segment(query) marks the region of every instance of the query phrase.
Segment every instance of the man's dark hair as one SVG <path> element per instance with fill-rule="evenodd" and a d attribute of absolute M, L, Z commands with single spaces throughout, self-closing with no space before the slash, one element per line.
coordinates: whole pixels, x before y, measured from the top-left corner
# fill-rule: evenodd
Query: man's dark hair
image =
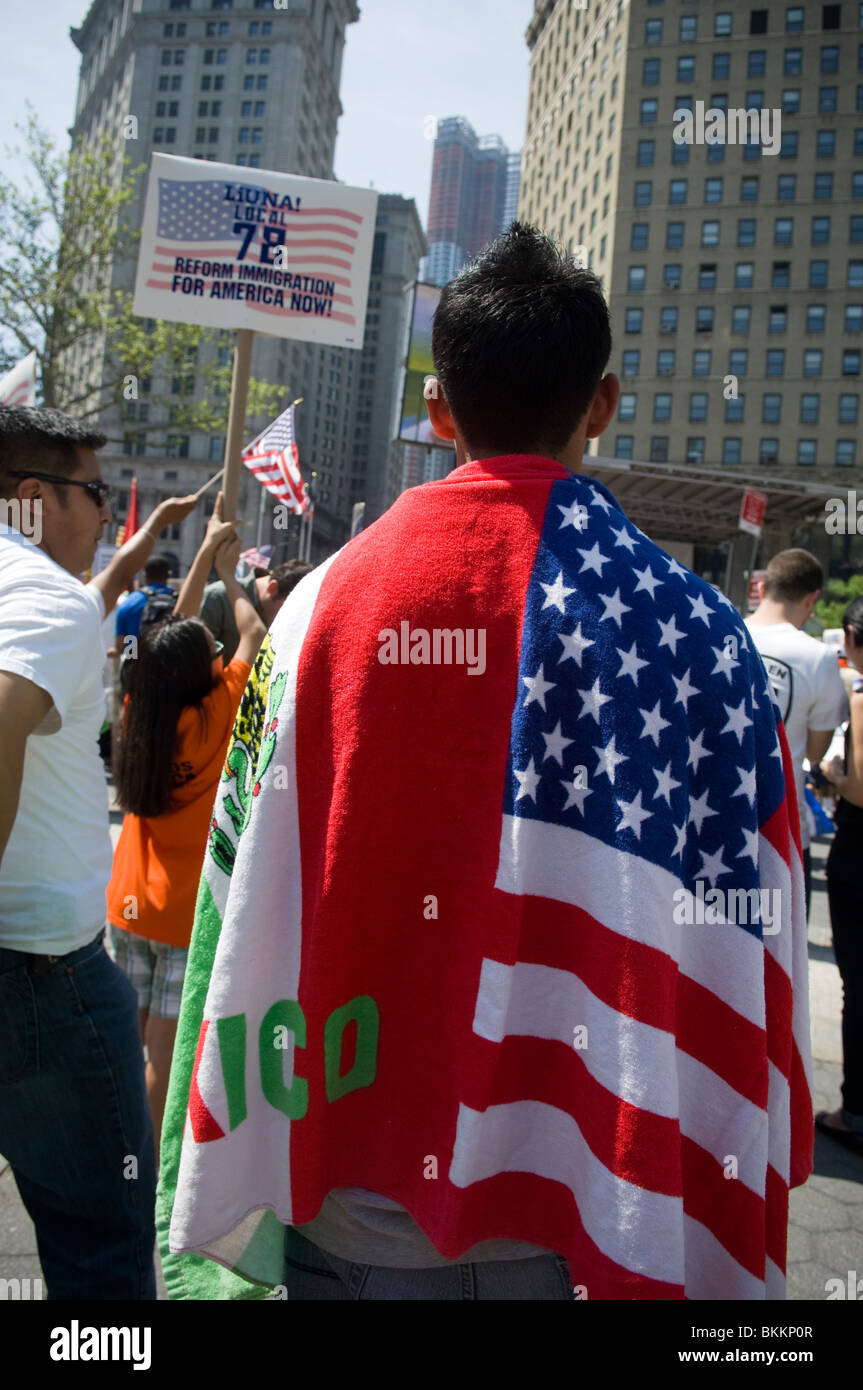
<path fill-rule="evenodd" d="M 863 595 L 852 600 L 843 613 L 842 624 L 844 633 L 853 632 L 855 644 L 859 646 L 863 643 Z"/>
<path fill-rule="evenodd" d="M 145 580 L 147 584 L 166 584 L 171 572 L 170 562 L 163 556 L 154 554 L 146 563 L 144 567 Z"/>
<path fill-rule="evenodd" d="M 823 586 L 823 569 L 817 558 L 806 550 L 794 548 L 782 551 L 772 558 L 767 567 L 764 585 L 764 596 L 779 602 L 796 603 Z"/>
<path fill-rule="evenodd" d="M 89 425 L 53 408 L 13 406 L 0 406 L 0 497 L 14 496 L 19 480 L 10 476 L 12 470 L 32 470 L 71 476 L 79 467 L 78 447 L 99 449 L 107 442 L 107 436 L 95 430 Z M 58 495 L 65 506 L 65 488 Z"/>
<path fill-rule="evenodd" d="M 515 453 L 557 454 L 573 435 L 596 390 L 611 353 L 611 337 L 608 311 L 599 281 L 535 227 L 516 222 L 443 289 L 433 322 L 432 351 L 435 370 L 450 410 L 471 452 L 488 451 L 491 456 Z"/>
<path fill-rule="evenodd" d="M 293 589 L 302 578 L 314 568 L 311 564 L 296 559 L 292 559 L 278 566 L 270 572 L 269 578 L 277 581 L 279 598 L 285 598 Z"/>

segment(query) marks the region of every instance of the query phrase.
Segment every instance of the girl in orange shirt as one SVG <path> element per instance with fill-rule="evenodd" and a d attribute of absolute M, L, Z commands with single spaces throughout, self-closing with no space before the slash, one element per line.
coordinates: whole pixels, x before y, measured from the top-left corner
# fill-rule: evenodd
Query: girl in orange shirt
<path fill-rule="evenodd" d="M 146 1079 L 157 1153 L 198 886 L 216 790 L 237 709 L 266 628 L 234 574 L 240 546 L 232 525 L 221 522 L 221 493 L 209 529 L 180 593 L 173 615 L 141 634 L 137 659 L 130 664 L 129 687 L 116 742 L 115 777 L 118 799 L 126 814 L 115 853 L 107 900 L 115 958 L 138 991 L 140 1027 L 147 1050 Z M 240 641 L 234 658 L 223 670 L 219 644 L 197 616 L 206 580 L 213 563 L 233 605 Z"/>

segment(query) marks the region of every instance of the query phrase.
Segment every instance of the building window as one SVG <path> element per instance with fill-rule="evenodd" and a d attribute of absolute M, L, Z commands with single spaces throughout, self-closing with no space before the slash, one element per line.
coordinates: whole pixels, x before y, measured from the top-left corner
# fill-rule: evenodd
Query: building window
<path fill-rule="evenodd" d="M 748 369 L 748 349 L 735 348 L 729 351 L 729 372 L 736 376 L 746 376 Z"/>
<path fill-rule="evenodd" d="M 711 368 L 711 351 L 708 349 L 693 350 L 692 376 L 709 376 Z"/>
<path fill-rule="evenodd" d="M 803 7 L 792 7 L 786 9 L 786 20 L 785 31 L 788 33 L 794 33 L 803 32 L 804 26 L 804 11 Z"/>
<path fill-rule="evenodd" d="M 836 112 L 838 105 L 838 88 L 834 86 L 824 86 L 819 89 L 819 100 L 818 107 L 819 113 L 832 113 Z"/>
<path fill-rule="evenodd" d="M 678 309 L 675 307 L 663 307 L 660 312 L 659 332 L 665 334 L 676 333 L 678 325 Z"/>
<path fill-rule="evenodd" d="M 828 283 L 828 262 L 825 260 L 811 260 L 809 268 L 809 288 L 819 288 L 826 287 Z"/>
<path fill-rule="evenodd" d="M 820 70 L 822 74 L 833 74 L 839 72 L 839 47 L 835 45 L 822 46 L 820 56 L 821 60 L 820 65 Z"/>
<path fill-rule="evenodd" d="M 618 416 L 621 421 L 631 421 L 635 419 L 636 411 L 637 397 L 635 393 L 621 393 L 619 400 Z"/>
<path fill-rule="evenodd" d="M 681 284 L 681 265 L 678 263 L 665 263 L 663 270 L 663 288 L 675 290 L 679 289 Z"/>
<path fill-rule="evenodd" d="M 642 72 L 642 85 L 658 85 L 660 81 L 661 63 L 659 58 L 643 59 Z"/>
<path fill-rule="evenodd" d="M 713 247 L 719 245 L 720 237 L 720 225 L 719 221 L 707 220 L 702 223 L 701 236 L 701 245 L 704 247 Z"/>
<path fill-rule="evenodd" d="M 634 436 L 628 434 L 624 435 L 618 434 L 615 440 L 615 454 L 618 458 L 631 460 L 633 457 L 633 452 Z"/>
<path fill-rule="evenodd" d="M 647 250 L 649 242 L 649 223 L 633 223 L 631 230 L 631 240 L 630 249 L 633 251 Z"/>
<path fill-rule="evenodd" d="M 754 246 L 756 242 L 756 220 L 753 218 L 743 218 L 738 219 L 737 230 L 737 246 Z"/>
<path fill-rule="evenodd" d="M 845 349 L 842 355 L 842 376 L 859 376 L 861 368 L 861 351 L 858 349 Z"/>
<path fill-rule="evenodd" d="M 678 205 L 685 204 L 687 200 L 688 182 L 686 179 L 672 179 L 669 185 L 669 205 Z"/>
<path fill-rule="evenodd" d="M 625 332 L 628 334 L 636 334 L 642 332 L 643 310 L 640 308 L 627 308 L 625 315 Z"/>
<path fill-rule="evenodd" d="M 732 307 L 731 333 L 735 334 L 746 335 L 750 332 L 751 312 L 751 306 L 747 305 L 740 305 Z"/>
<path fill-rule="evenodd" d="M 725 421 L 728 423 L 742 423 L 744 420 L 744 397 L 740 395 L 734 398 L 730 398 L 725 401 Z"/>
<path fill-rule="evenodd" d="M 766 73 L 766 50 L 750 50 L 748 54 L 747 65 L 747 77 L 763 77 Z"/>
<path fill-rule="evenodd" d="M 714 37 L 721 37 L 730 36 L 733 31 L 733 17 L 731 12 L 722 12 L 714 15 Z"/>
<path fill-rule="evenodd" d="M 658 111 L 658 103 L 656 98 L 647 98 L 641 100 L 640 109 L 640 124 L 651 124 L 656 122 Z"/>
<path fill-rule="evenodd" d="M 730 53 L 726 52 L 718 52 L 713 54 L 711 75 L 713 79 L 723 80 L 730 78 Z"/>
<path fill-rule="evenodd" d="M 805 349 L 803 356 L 803 377 L 819 377 L 822 375 L 823 363 L 823 351 L 820 349 Z"/>
<path fill-rule="evenodd" d="M 816 441 L 812 439 L 800 439 L 798 442 L 798 452 L 797 461 L 799 465 L 814 466 L 817 460 L 816 449 Z"/>
<path fill-rule="evenodd" d="M 819 419 L 820 403 L 820 396 L 817 394 L 807 393 L 803 393 L 800 398 L 800 410 L 799 419 L 800 423 L 806 423 L 817 424 Z"/>
<path fill-rule="evenodd" d="M 829 130 L 817 132 L 816 143 L 816 154 L 818 158 L 831 158 L 835 156 L 836 140 L 835 131 Z"/>
<path fill-rule="evenodd" d="M 859 396 L 855 394 L 841 394 L 839 398 L 838 415 L 838 423 L 845 424 L 856 424 L 858 420 L 859 408 Z"/>
<path fill-rule="evenodd" d="M 722 463 L 728 465 L 734 465 L 741 463 L 742 451 L 742 442 L 740 437 L 724 437 L 722 444 Z"/>
<path fill-rule="evenodd" d="M 778 440 L 774 438 L 762 438 L 759 447 L 759 464 L 775 464 L 778 460 Z"/>
<path fill-rule="evenodd" d="M 787 332 L 787 306 L 772 306 L 769 308 L 768 321 L 768 334 L 779 334 Z"/>
<path fill-rule="evenodd" d="M 766 353 L 766 368 L 765 375 L 769 377 L 784 375 L 785 355 L 784 349 L 769 349 Z"/>
<path fill-rule="evenodd" d="M 676 221 L 667 223 L 665 249 L 678 249 L 682 247 L 684 243 L 684 223 L 679 221 Z"/>
<path fill-rule="evenodd" d="M 636 349 L 634 350 L 627 350 L 622 353 L 622 371 L 621 373 L 623 377 L 633 377 L 638 375 L 640 362 L 640 351 Z"/>
<path fill-rule="evenodd" d="M 646 271 L 644 266 L 633 266 L 629 268 L 628 277 L 628 290 L 635 292 L 639 292 L 644 290 L 645 286 Z"/>
<path fill-rule="evenodd" d="M 824 244 L 830 243 L 830 218 L 825 216 L 817 216 L 812 218 L 811 245 Z"/>
<path fill-rule="evenodd" d="M 796 158 L 798 153 L 799 140 L 797 131 L 786 131 L 781 134 L 780 158 Z"/>
<path fill-rule="evenodd" d="M 800 109 L 800 89 L 786 89 L 782 91 L 781 108 L 783 114 L 798 114 Z"/>
<path fill-rule="evenodd" d="M 696 333 L 709 333 L 713 331 L 714 321 L 714 310 L 713 306 L 696 306 L 695 329 Z"/>
<path fill-rule="evenodd" d="M 824 333 L 826 325 L 826 306 L 821 304 L 812 304 L 807 306 L 806 313 L 806 333 L 820 334 Z"/>
<path fill-rule="evenodd" d="M 698 288 L 701 291 L 712 291 L 716 289 L 717 283 L 717 263 L 703 263 L 699 265 Z"/>
<path fill-rule="evenodd" d="M 722 203 L 723 181 L 721 177 L 712 177 L 705 180 L 704 190 L 704 199 L 705 203 Z M 757 189 L 757 179 L 754 181 Z"/>
<path fill-rule="evenodd" d="M 848 262 L 847 281 L 848 288 L 858 288 L 863 287 L 863 261 L 852 260 Z"/>
<path fill-rule="evenodd" d="M 777 185 L 777 201 L 794 201 L 796 196 L 796 175 L 792 174 L 787 174 L 778 176 Z"/>
<path fill-rule="evenodd" d="M 757 202 L 759 197 L 759 178 L 756 176 L 744 176 L 741 180 L 740 197 L 742 201 Z"/>
<path fill-rule="evenodd" d="M 784 60 L 783 71 L 785 75 L 793 75 L 797 76 L 802 75 L 802 49 L 798 48 L 786 48 L 784 52 Z"/>
<path fill-rule="evenodd" d="M 844 329 L 845 333 L 860 333 L 863 328 L 863 305 L 855 304 L 845 306 L 845 310 Z"/>
<path fill-rule="evenodd" d="M 651 19 L 646 21 L 645 26 L 645 46 L 662 44 L 662 37 L 663 23 L 661 19 Z"/>
<path fill-rule="evenodd" d="M 748 262 L 737 262 L 735 269 L 734 289 L 752 289 L 754 282 L 754 263 Z"/>
<path fill-rule="evenodd" d="M 762 90 L 753 90 L 746 93 L 745 106 L 747 110 L 755 110 L 760 111 L 763 107 L 763 102 L 764 94 Z"/>
<path fill-rule="evenodd" d="M 652 181 L 636 181 L 634 193 L 634 206 L 649 206 L 652 201 Z"/>
<path fill-rule="evenodd" d="M 789 218 L 775 218 L 774 235 L 774 245 L 791 245 L 793 241 L 793 219 Z"/>
<path fill-rule="evenodd" d="M 666 376 L 674 374 L 676 363 L 676 355 L 674 349 L 662 349 L 657 352 L 657 375 Z"/>
<path fill-rule="evenodd" d="M 835 463 L 839 466 L 854 466 L 856 462 L 856 441 L 852 440 L 837 440 L 836 445 Z"/>
<path fill-rule="evenodd" d="M 655 146 L 655 140 L 639 140 L 637 148 L 637 165 L 642 166 L 648 166 L 654 164 Z M 635 186 L 637 191 L 638 185 Z"/>
<path fill-rule="evenodd" d="M 762 399 L 762 423 L 781 423 L 782 397 L 780 393 L 766 393 Z"/>
<path fill-rule="evenodd" d="M 689 417 L 690 422 L 703 422 L 707 421 L 708 415 L 708 397 L 707 393 L 696 392 L 698 393 L 691 393 L 689 399 Z"/>
<path fill-rule="evenodd" d="M 678 82 L 688 84 L 694 82 L 695 72 L 695 58 L 692 56 L 680 56 L 677 61 L 676 76 Z"/>

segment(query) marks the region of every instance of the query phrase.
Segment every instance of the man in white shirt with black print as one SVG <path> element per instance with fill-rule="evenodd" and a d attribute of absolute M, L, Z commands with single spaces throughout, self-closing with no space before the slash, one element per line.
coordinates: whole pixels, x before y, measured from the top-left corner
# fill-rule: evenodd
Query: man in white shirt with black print
<path fill-rule="evenodd" d="M 801 630 L 812 615 L 823 585 L 823 571 L 818 559 L 804 549 L 789 549 L 778 553 L 768 564 L 758 608 L 746 621 L 764 662 L 776 702 L 783 720 L 796 772 L 805 878 L 807 916 L 810 902 L 811 865 L 809 819 L 805 801 L 804 758 L 817 765 L 825 755 L 837 726 L 848 718 L 849 703 L 834 651 Z"/>
<path fill-rule="evenodd" d="M 106 785 L 97 742 L 104 713 L 102 623 L 145 562 L 162 528 L 181 521 L 195 505 L 194 497 L 164 501 L 89 586 L 77 577 L 89 569 L 110 512 L 96 452 L 106 437 L 56 410 L 0 406 L 0 552 L 0 959 L 0 1152 L 9 1162 L 34 1227 L 49 1299 L 155 1299 L 154 1250 L 155 1160 L 135 991 L 104 950 L 105 893 L 112 862 Z M 19 529 L 11 523 L 17 515 L 36 523 Z"/>

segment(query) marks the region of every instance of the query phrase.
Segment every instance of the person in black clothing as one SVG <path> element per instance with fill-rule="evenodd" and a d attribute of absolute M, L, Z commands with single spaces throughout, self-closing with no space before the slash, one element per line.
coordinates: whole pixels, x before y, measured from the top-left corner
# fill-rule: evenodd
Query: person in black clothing
<path fill-rule="evenodd" d="M 835 815 L 836 831 L 827 864 L 827 881 L 834 950 L 843 985 L 842 1031 L 844 1072 L 841 1107 L 832 1113 L 820 1112 L 814 1117 L 817 1129 L 863 1155 L 863 913 L 861 909 L 859 867 L 863 846 L 863 680 L 856 679 L 852 690 L 844 760 L 837 758 L 821 764 L 822 773 L 835 785 L 839 797 Z M 843 615 L 846 657 L 849 663 L 863 676 L 863 596 L 852 601 Z"/>

